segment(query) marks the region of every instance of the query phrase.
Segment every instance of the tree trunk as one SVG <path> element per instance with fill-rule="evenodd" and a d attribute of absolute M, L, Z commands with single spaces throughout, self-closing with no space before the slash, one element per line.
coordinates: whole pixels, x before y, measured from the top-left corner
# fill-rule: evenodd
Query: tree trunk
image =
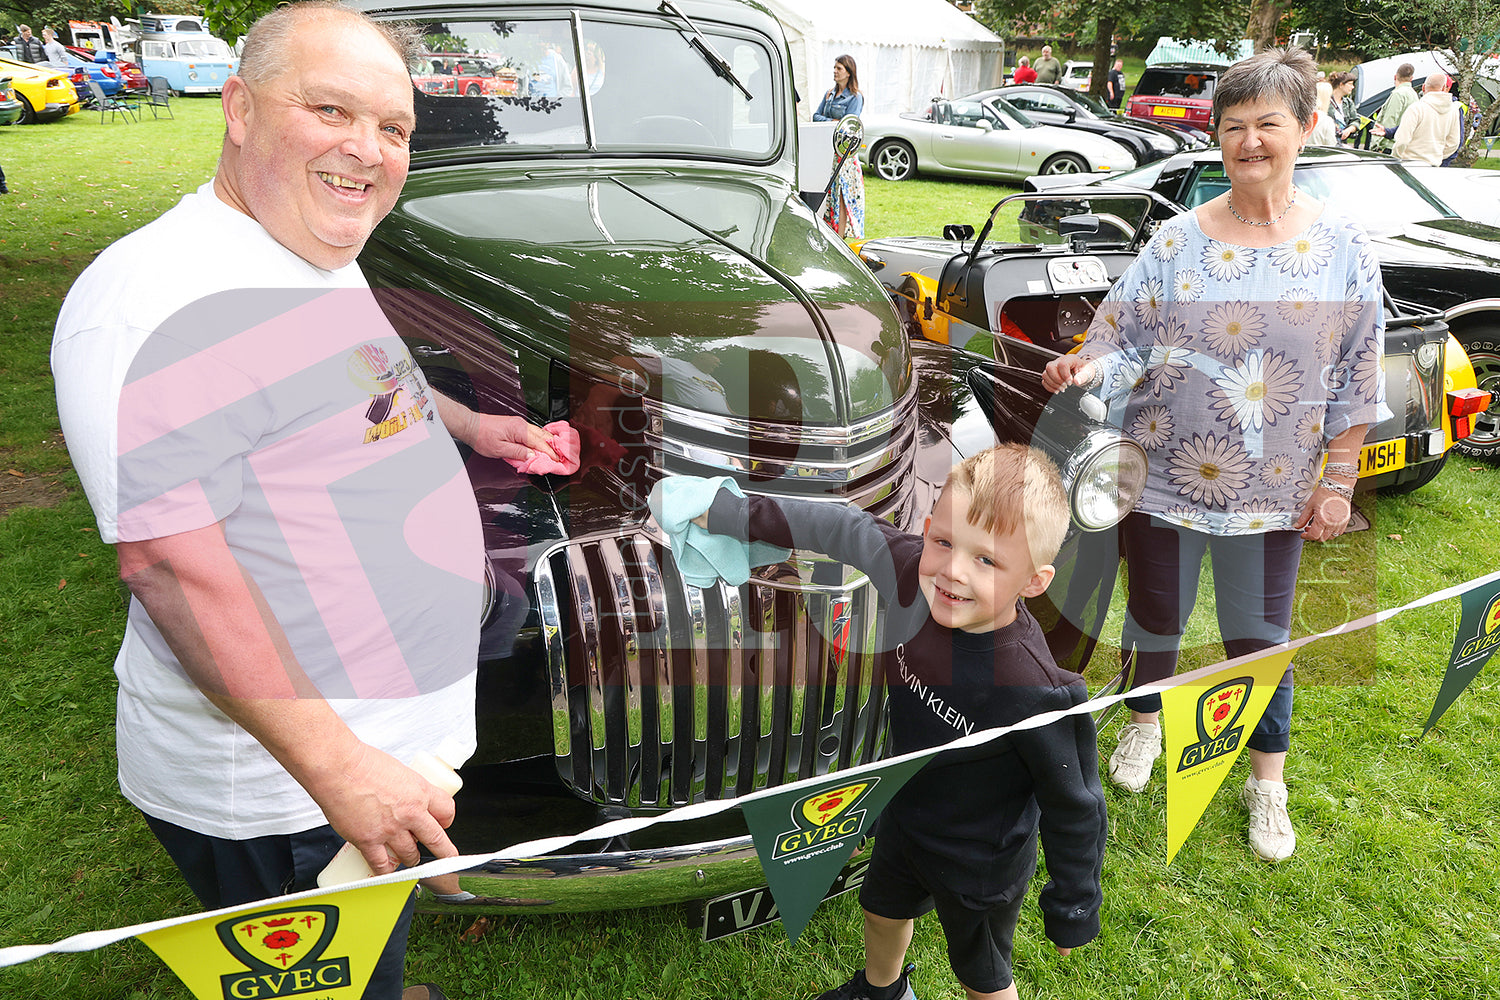
<path fill-rule="evenodd" d="M 1096 19 L 1096 33 L 1092 54 L 1093 68 L 1091 73 L 1089 93 L 1101 101 L 1105 100 L 1107 75 L 1113 64 L 1111 53 L 1112 40 L 1117 21 L 1114 17 L 1100 14 Z"/>
<path fill-rule="evenodd" d="M 1246 34 L 1254 43 L 1254 51 L 1259 52 L 1275 46 L 1278 26 L 1282 17 L 1286 12 L 1287 5 L 1269 0 L 1253 0 Z"/>

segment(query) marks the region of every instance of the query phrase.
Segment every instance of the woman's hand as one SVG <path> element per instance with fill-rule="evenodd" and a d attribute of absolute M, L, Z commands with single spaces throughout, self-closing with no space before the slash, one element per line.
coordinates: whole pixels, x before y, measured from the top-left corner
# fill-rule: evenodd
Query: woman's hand
<path fill-rule="evenodd" d="M 1301 530 L 1303 539 L 1324 542 L 1333 540 L 1346 531 L 1352 514 L 1352 506 L 1349 500 L 1320 484 L 1312 493 L 1293 527 Z"/>
<path fill-rule="evenodd" d="M 1075 354 L 1067 354 L 1059 357 L 1048 363 L 1043 372 L 1043 387 L 1049 392 L 1056 393 L 1069 384 L 1087 385 L 1095 375 L 1096 367 L 1094 363 Z"/>

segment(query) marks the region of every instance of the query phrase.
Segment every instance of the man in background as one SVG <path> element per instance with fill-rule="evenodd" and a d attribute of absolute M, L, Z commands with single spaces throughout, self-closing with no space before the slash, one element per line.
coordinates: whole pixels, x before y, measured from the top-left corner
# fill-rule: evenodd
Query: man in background
<path fill-rule="evenodd" d="M 1051 45 L 1043 45 L 1041 57 L 1033 64 L 1036 72 L 1036 82 L 1042 84 L 1057 84 L 1062 78 L 1062 64 L 1052 55 L 1053 51 Z"/>
<path fill-rule="evenodd" d="M 1418 100 L 1418 96 L 1412 84 L 1415 69 L 1411 63 L 1402 63 L 1397 69 L 1394 76 L 1394 87 L 1378 113 L 1377 122 L 1386 134 L 1394 133 L 1398 128 L 1406 111 Z"/>
<path fill-rule="evenodd" d="M 1125 92 L 1126 84 L 1125 74 L 1123 72 L 1123 60 L 1117 59 L 1108 73 L 1106 84 L 1106 103 L 1111 108 L 1117 110 L 1121 108 Z"/>
<path fill-rule="evenodd" d="M 1012 76 L 1012 82 L 1016 84 L 1024 84 L 1036 82 L 1037 78 L 1037 73 L 1031 65 L 1029 56 L 1022 55 L 1019 60 L 1019 64 Z"/>
<path fill-rule="evenodd" d="M 33 36 L 31 28 L 27 25 L 23 24 L 18 26 L 18 37 L 15 44 L 19 61 L 31 63 L 41 63 L 46 61 L 47 57 L 42 40 Z"/>
<path fill-rule="evenodd" d="M 1395 136 L 1393 151 L 1398 158 L 1420 160 L 1432 166 L 1439 166 L 1458 149 L 1462 139 L 1462 121 L 1458 106 L 1447 89 L 1448 77 L 1443 72 L 1434 72 L 1425 79 L 1422 96 L 1403 113 Z"/>
<path fill-rule="evenodd" d="M 67 52 L 63 45 L 57 41 L 55 30 L 47 26 L 43 31 L 43 48 L 46 62 L 50 65 L 67 70 L 70 66 Z"/>

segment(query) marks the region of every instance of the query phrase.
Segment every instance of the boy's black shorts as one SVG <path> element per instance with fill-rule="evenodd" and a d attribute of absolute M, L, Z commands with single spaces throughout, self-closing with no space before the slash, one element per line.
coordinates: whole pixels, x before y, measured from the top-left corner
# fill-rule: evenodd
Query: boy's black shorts
<path fill-rule="evenodd" d="M 930 854 L 911 842 L 894 823 L 882 821 L 877 826 L 871 862 L 860 891 L 860 905 L 870 913 L 893 920 L 913 919 L 936 909 L 944 934 L 951 967 L 961 984 L 978 993 L 996 992 L 1012 985 L 1011 958 L 1014 932 L 1036 862 L 1034 846 L 1020 872 L 1009 872 L 1006 886 L 984 887 L 985 873 L 975 871 L 971 880 L 955 868 L 956 862 Z M 972 894 L 949 887 L 953 884 L 973 884 Z"/>

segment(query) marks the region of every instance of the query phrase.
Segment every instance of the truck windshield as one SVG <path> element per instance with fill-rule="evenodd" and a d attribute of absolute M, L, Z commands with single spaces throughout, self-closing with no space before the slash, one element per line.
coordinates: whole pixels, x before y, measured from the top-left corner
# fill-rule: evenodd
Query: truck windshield
<path fill-rule="evenodd" d="M 750 160 L 766 160 L 780 144 L 784 113 L 771 46 L 756 34 L 731 33 L 703 25 L 703 33 L 751 95 L 717 72 L 710 61 L 691 51 L 695 34 L 687 25 L 660 21 L 581 19 L 576 34 L 572 19 L 556 17 L 521 20 L 428 23 L 423 30 L 427 53 L 412 65 L 417 117 L 412 151 L 498 146 L 539 147 L 563 151 L 682 153 Z"/>

